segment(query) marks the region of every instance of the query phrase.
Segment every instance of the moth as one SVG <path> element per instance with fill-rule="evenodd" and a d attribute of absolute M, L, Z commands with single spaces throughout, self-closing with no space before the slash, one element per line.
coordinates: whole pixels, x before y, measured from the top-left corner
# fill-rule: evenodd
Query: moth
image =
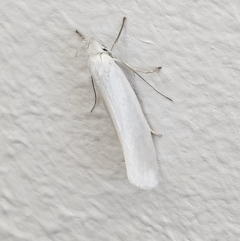
<path fill-rule="evenodd" d="M 126 165 L 127 174 L 129 182 L 142 189 L 151 189 L 157 186 L 159 182 L 159 170 L 157 157 L 152 135 L 153 134 L 160 135 L 151 130 L 136 95 L 127 78 L 116 62 L 121 62 L 121 61 L 114 57 L 113 53 L 93 38 L 91 38 L 88 45 L 89 66 L 94 86 L 96 86 L 99 93 L 103 101 L 107 111 L 111 119 L 122 147 L 123 152 Z M 156 71 L 162 67 L 158 67 L 148 71 L 136 70 L 126 63 L 122 62 L 122 64 L 134 71 L 139 77 L 143 79 L 137 72 L 141 72 L 148 73 Z M 123 23 L 118 35 L 113 45 L 114 46 L 118 39 L 122 31 L 126 18 L 123 18 Z M 159 92 L 157 92 L 170 100 L 172 100 Z M 76 32 L 83 36 L 77 30 Z"/>

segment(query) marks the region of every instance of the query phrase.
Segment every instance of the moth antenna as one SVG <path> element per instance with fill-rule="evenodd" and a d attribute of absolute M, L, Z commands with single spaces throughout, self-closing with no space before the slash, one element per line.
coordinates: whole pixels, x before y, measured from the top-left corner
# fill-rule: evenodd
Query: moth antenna
<path fill-rule="evenodd" d="M 117 37 L 114 42 L 111 48 L 111 52 L 113 48 L 117 42 L 121 34 L 125 23 L 126 17 L 123 17 L 123 20 L 122 25 Z"/>
<path fill-rule="evenodd" d="M 85 39 L 84 35 L 77 30 L 76 31 L 76 32 L 84 41 Z"/>

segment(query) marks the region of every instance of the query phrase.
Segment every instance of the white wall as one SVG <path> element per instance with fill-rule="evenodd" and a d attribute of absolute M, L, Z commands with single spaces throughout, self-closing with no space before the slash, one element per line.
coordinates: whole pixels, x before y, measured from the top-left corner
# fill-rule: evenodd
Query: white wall
<path fill-rule="evenodd" d="M 166 1 L 119 1 L 86 1 L 82 0 L 76 1 L 4 1 L 0 3 L 0 64 L 1 68 L 0 101 L 0 240 L 26 241 L 93 240 L 134 240 L 143 241 L 162 240 L 167 241 L 238 240 L 240 235 L 240 141 L 240 66 L 240 1 Z M 127 179 L 125 165 L 120 145 L 101 100 L 93 113 L 89 113 L 94 99 L 87 62 L 86 45 L 75 32 L 76 28 L 88 38 L 94 36 L 107 46 L 111 46 L 119 30 L 123 16 L 127 17 L 126 26 L 114 52 L 123 60 L 132 65 L 144 68 L 159 65 L 163 67 L 160 73 L 144 76 L 155 87 L 173 99 L 173 103 L 160 96 L 129 71 L 125 71 L 137 93 L 147 118 L 154 130 L 162 132 L 163 138 L 154 137 L 161 171 L 160 185 L 152 191 L 141 190 L 131 185 Z"/>

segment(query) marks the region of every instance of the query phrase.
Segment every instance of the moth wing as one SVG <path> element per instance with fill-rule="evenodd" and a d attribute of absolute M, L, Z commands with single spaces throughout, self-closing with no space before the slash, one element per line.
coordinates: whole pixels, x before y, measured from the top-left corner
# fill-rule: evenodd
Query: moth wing
<path fill-rule="evenodd" d="M 100 55 L 99 57 L 95 56 L 90 60 L 89 64 L 92 74 L 105 105 L 113 123 L 122 147 L 123 152 L 126 164 L 127 174 L 129 181 L 140 188 L 145 189 L 155 188 L 159 181 L 159 176 L 157 156 L 149 126 L 144 115 L 138 100 L 128 80 L 119 66 L 115 63 L 113 59 L 107 55 Z"/>

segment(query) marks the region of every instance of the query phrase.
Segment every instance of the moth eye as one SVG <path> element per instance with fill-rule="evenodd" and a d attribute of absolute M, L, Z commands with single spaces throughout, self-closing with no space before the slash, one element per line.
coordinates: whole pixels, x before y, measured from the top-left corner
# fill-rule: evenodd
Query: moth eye
<path fill-rule="evenodd" d="M 108 49 L 104 46 L 102 46 L 102 48 L 104 51 L 108 51 Z"/>

